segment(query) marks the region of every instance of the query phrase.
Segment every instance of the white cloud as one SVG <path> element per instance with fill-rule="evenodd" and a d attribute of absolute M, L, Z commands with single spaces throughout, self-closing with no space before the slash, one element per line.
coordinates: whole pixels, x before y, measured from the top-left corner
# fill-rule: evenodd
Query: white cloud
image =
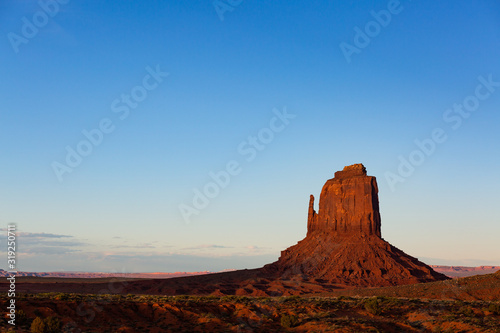
<path fill-rule="evenodd" d="M 23 238 L 37 238 L 41 239 L 48 238 L 70 238 L 74 236 L 56 234 L 48 233 L 38 233 L 22 232 L 18 232 L 17 235 L 18 237 Z"/>

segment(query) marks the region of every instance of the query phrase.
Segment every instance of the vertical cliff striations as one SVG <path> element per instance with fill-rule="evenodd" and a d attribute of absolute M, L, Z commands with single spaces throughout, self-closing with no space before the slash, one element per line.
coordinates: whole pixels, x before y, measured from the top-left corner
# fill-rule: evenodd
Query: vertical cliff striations
<path fill-rule="evenodd" d="M 346 285 L 369 286 L 380 286 L 426 282 L 447 279 L 444 275 L 436 272 L 430 267 L 393 246 L 381 238 L 381 222 L 376 178 L 367 174 L 365 167 L 361 164 L 354 164 L 336 172 L 334 177 L 326 182 L 321 192 L 318 213 L 314 208 L 314 196 L 310 196 L 306 237 L 296 245 L 283 251 L 278 261 L 264 267 L 263 272 L 286 278 L 295 276 L 309 280 L 319 279 Z"/>

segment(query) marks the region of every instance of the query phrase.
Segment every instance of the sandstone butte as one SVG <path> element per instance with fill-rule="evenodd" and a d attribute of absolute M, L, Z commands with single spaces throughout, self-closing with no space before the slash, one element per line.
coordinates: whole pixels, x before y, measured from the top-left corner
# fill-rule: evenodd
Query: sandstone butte
<path fill-rule="evenodd" d="M 431 267 L 408 255 L 381 238 L 381 219 L 379 210 L 378 189 L 375 177 L 367 175 L 365 167 L 361 164 L 354 164 L 336 172 L 334 178 L 327 180 L 321 191 L 318 213 L 314 209 L 314 195 L 310 197 L 306 237 L 295 245 L 283 251 L 278 261 L 261 268 L 263 274 L 283 278 L 299 277 L 306 280 L 314 280 L 353 286 L 382 286 L 428 282 L 449 279 L 444 275 L 435 271 Z"/>
<path fill-rule="evenodd" d="M 172 295 L 198 294 L 272 296 L 323 293 L 345 288 L 389 286 L 445 280 L 449 278 L 393 246 L 381 238 L 381 221 L 379 207 L 377 183 L 375 177 L 367 176 L 366 170 L 362 164 L 355 164 L 335 173 L 335 177 L 326 182 L 321 192 L 318 213 L 314 209 L 314 196 L 310 197 L 306 237 L 295 245 L 283 251 L 277 261 L 261 268 L 176 278 L 129 281 L 119 287 L 122 294 L 132 293 Z M 16 290 L 27 292 L 66 292 L 99 293 L 109 287 L 109 283 L 76 283 L 69 281 L 54 283 L 19 283 Z"/>

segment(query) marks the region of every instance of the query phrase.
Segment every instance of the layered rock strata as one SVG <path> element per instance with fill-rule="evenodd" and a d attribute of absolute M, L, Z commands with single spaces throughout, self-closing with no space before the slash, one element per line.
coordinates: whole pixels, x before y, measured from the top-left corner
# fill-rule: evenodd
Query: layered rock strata
<path fill-rule="evenodd" d="M 375 177 L 367 175 L 365 167 L 361 164 L 354 164 L 336 172 L 334 177 L 326 182 L 321 192 L 318 213 L 314 208 L 314 196 L 310 196 L 307 226 L 307 236 L 296 245 L 283 251 L 278 261 L 264 267 L 263 271 L 284 278 L 299 277 L 303 279 L 313 279 L 348 285 L 365 286 L 381 286 L 425 282 L 448 279 L 445 275 L 436 272 L 430 267 L 393 246 L 381 238 L 381 219 L 379 210 L 378 189 Z"/>

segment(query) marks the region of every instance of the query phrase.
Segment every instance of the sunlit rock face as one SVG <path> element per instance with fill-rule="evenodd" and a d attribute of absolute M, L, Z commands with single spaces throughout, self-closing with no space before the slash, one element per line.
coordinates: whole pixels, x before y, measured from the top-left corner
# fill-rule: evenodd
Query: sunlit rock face
<path fill-rule="evenodd" d="M 376 178 L 372 176 L 367 176 L 365 167 L 361 164 L 355 164 L 350 166 L 346 166 L 343 170 L 335 173 L 335 177 L 327 181 L 323 187 L 321 193 L 318 214 L 314 210 L 314 198 L 311 194 L 309 208 L 308 235 L 317 231 L 324 232 L 330 232 L 340 236 L 344 235 L 361 234 L 381 236 L 381 227 L 378 196 L 378 190 Z"/>
<path fill-rule="evenodd" d="M 430 267 L 393 246 L 381 238 L 381 222 L 376 178 L 367 174 L 365 167 L 361 164 L 354 164 L 336 172 L 334 178 L 327 180 L 321 191 L 318 213 L 314 208 L 314 196 L 310 196 L 307 226 L 307 236 L 296 245 L 284 250 L 277 262 L 264 266 L 263 271 L 281 278 L 299 277 L 303 279 L 327 281 L 346 285 L 367 286 L 382 286 L 425 282 L 448 279 L 444 275 L 436 272 Z"/>

